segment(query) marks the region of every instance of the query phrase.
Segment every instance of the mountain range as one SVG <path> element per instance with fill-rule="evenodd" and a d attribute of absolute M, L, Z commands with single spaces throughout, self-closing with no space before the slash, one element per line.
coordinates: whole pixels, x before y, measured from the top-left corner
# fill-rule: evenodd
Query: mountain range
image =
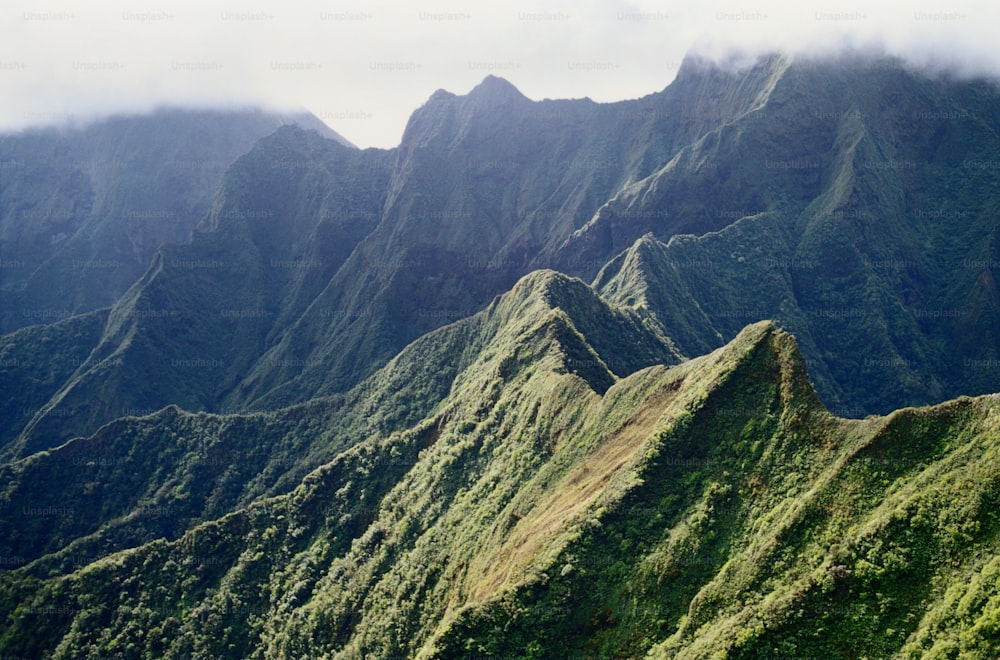
<path fill-rule="evenodd" d="M 173 111 L 0 139 L 0 254 L 3 260 L 0 404 L 0 650 L 25 657 L 464 657 L 469 656 L 584 657 L 988 657 L 997 653 L 997 459 L 1000 427 L 1000 298 L 996 292 L 1000 95 L 995 82 L 934 76 L 891 59 L 851 55 L 816 60 L 771 54 L 740 70 L 689 57 L 665 90 L 631 102 L 531 101 L 505 80 L 490 76 L 464 97 L 438 90 L 412 115 L 397 149 L 357 149 L 309 116 Z"/>

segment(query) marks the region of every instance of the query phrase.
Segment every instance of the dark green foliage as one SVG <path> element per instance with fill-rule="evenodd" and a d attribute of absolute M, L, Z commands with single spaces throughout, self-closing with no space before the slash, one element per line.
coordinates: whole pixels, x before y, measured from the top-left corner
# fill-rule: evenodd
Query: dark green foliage
<path fill-rule="evenodd" d="M 246 507 L 185 530 L 182 516 L 167 537 L 75 567 L 64 550 L 6 575 L 0 589 L 8 616 L 0 634 L 0 646 L 13 653 L 70 657 L 119 653 L 171 657 L 199 653 L 241 657 L 324 654 L 452 657 L 463 654 L 550 657 L 555 655 L 704 657 L 724 651 L 734 657 L 789 654 L 828 656 L 844 652 L 880 656 L 935 645 L 994 654 L 989 561 L 997 531 L 996 430 L 1000 416 L 994 396 L 859 421 L 838 420 L 826 413 L 807 381 L 805 366 L 791 337 L 766 322 L 748 327 L 725 349 L 671 368 L 650 366 L 600 389 L 566 368 L 578 350 L 599 356 L 585 336 L 608 342 L 600 306 L 582 283 L 551 273 L 537 273 L 475 317 L 426 336 L 343 402 L 317 402 L 268 416 L 216 417 L 167 410 L 149 419 L 118 422 L 208 434 L 197 454 L 210 457 L 241 445 L 280 458 L 289 439 L 318 433 L 288 425 L 305 419 L 332 430 L 363 410 L 399 410 L 366 426 L 372 433 L 349 448 L 328 447 L 334 457 L 284 494 L 259 477 L 250 488 L 224 495 L 230 481 L 196 462 L 169 480 L 173 507 L 199 501 L 202 520 L 221 507 Z M 389 402 L 412 382 L 417 392 L 441 392 L 439 385 L 414 379 L 417 357 L 434 355 L 459 355 L 443 398 L 407 413 Z M 112 425 L 101 431 L 138 451 L 147 444 Z M 966 582 L 980 600 L 953 608 Z M 43 454 L 14 466 L 24 471 L 47 460 Z M 87 443 L 78 439 L 54 453 L 80 451 Z M 627 336 L 630 321 L 622 314 L 617 331 Z M 199 480 L 216 484 L 207 501 Z"/>
<path fill-rule="evenodd" d="M 0 336 L 0 392 L 0 456 L 8 455 L 8 445 L 27 424 L 49 404 L 62 385 L 76 372 L 87 367 L 90 354 L 102 332 L 107 319 L 107 311 L 80 315 L 48 325 L 32 326 L 7 335 Z M 74 409 L 64 406 L 57 409 L 56 414 L 64 419 L 77 413 Z"/>
<path fill-rule="evenodd" d="M 491 77 L 465 98 L 438 92 L 415 114 L 397 151 L 355 150 L 289 126 L 261 141 L 229 168 L 206 220 L 185 244 L 160 246 L 146 271 L 111 309 L 3 336 L 6 462 L 0 469 L 0 651 L 28 657 L 846 657 L 992 657 L 1000 655 L 1000 570 L 996 561 L 1000 497 L 1000 410 L 995 394 L 852 420 L 830 415 L 811 385 L 810 373 L 827 402 L 855 414 L 995 387 L 995 173 L 967 165 L 995 149 L 996 92 L 978 84 L 929 80 L 888 64 L 879 70 L 774 57 L 738 75 L 689 60 L 670 89 L 632 103 L 530 102 L 505 82 Z M 538 265 L 547 263 L 595 278 L 594 285 Z M 944 120 L 912 126 L 912 108 Z"/>
<path fill-rule="evenodd" d="M 76 435 L 87 435 L 125 411 L 151 412 L 172 403 L 188 410 L 233 411 L 247 408 L 247 379 L 253 379 L 255 364 L 280 381 L 288 380 L 305 360 L 266 357 L 267 348 L 280 341 L 287 329 L 375 223 L 387 175 L 385 151 L 359 151 L 289 125 L 263 141 L 229 169 L 213 212 L 188 244 L 161 246 L 145 274 L 116 302 L 92 351 L 46 404 L 74 414 L 61 416 L 44 411 L 9 434 L 20 434 L 17 444 L 6 453 L 23 456 L 58 445 Z M 247 184 L 258 179 L 267 180 L 264 186 Z M 298 233 L 313 233 L 308 243 Z"/>

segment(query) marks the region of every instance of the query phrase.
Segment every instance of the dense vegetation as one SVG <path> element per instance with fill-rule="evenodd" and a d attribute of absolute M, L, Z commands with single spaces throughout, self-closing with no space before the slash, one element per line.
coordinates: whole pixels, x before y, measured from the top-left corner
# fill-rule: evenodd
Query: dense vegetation
<path fill-rule="evenodd" d="M 653 366 L 617 379 L 601 393 L 568 366 L 582 350 L 597 356 L 573 322 L 574 313 L 544 303 L 545 290 L 572 282 L 548 277 L 524 283 L 528 299 L 507 298 L 503 325 L 456 374 L 448 395 L 423 418 L 396 432 L 364 439 L 309 474 L 287 494 L 265 497 L 167 540 L 156 540 L 79 565 L 55 555 L 4 575 L 2 647 L 13 653 L 65 657 L 221 655 L 227 657 L 525 655 L 535 657 L 663 654 L 668 657 L 791 655 L 876 657 L 962 650 L 984 657 L 996 653 L 995 560 L 1000 401 L 990 396 L 852 421 L 829 416 L 811 388 L 792 337 L 766 323 L 750 326 L 725 348 L 675 367 Z M 167 412 L 159 422 L 185 429 L 182 414 Z M 243 432 L 267 427 L 248 417 Z"/>
<path fill-rule="evenodd" d="M 955 82 L 926 76 L 891 63 L 849 58 L 839 63 L 800 61 L 774 64 L 772 84 L 755 108 L 684 148 L 657 172 L 618 193 L 564 246 L 562 262 L 613 263 L 598 276 L 598 285 L 618 302 L 643 306 L 689 356 L 734 337 L 748 322 L 771 318 L 797 336 L 825 403 L 848 418 L 888 412 L 899 407 L 937 402 L 960 394 L 996 392 L 1000 300 L 995 283 L 1000 174 L 994 159 L 1000 143 L 995 127 L 1000 111 L 994 82 Z"/>
<path fill-rule="evenodd" d="M 397 150 L 363 150 L 287 125 L 238 153 L 260 116 L 211 142 L 180 126 L 216 121 L 175 115 L 148 139 L 127 119 L 59 138 L 47 133 L 0 139 L 0 153 L 25 154 L 0 185 L 4 308 L 57 282 L 74 282 L 37 304 L 90 312 L 16 328 L 0 340 L 0 655 L 19 657 L 858 657 L 1000 657 L 1000 564 L 997 560 L 1000 457 L 1000 355 L 996 171 L 1000 94 L 989 84 L 930 78 L 887 60 L 798 61 L 771 56 L 740 72 L 689 60 L 667 90 L 633 102 L 529 101 L 505 81 L 490 77 L 465 97 L 438 91 L 415 113 Z M 150 166 L 149 154 L 220 154 L 214 176 L 180 181 L 163 170 L 86 177 L 83 164 L 116 143 Z M 72 251 L 41 240 L 55 226 L 10 229 L 28 206 L 72 228 Z M 132 265 L 113 274 L 81 266 L 112 242 L 132 254 Z M 185 221 L 146 235 L 136 229 L 154 216 L 124 214 L 140 199 Z M 81 149 L 95 134 L 103 139 L 69 165 L 49 156 L 61 138 Z"/>

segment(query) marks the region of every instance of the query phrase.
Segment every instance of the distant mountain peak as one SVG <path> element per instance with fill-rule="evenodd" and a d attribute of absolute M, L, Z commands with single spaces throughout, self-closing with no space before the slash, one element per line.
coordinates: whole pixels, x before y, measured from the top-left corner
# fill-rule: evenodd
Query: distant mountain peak
<path fill-rule="evenodd" d="M 533 103 L 510 82 L 497 76 L 488 75 L 466 95 L 457 95 L 442 89 L 435 91 L 424 105 L 410 116 L 400 146 L 422 143 L 435 139 L 449 140 L 462 132 L 449 123 L 457 119 L 477 119 L 480 125 L 495 125 L 506 116 L 512 116 L 507 110 L 513 107 L 519 107 Z"/>
<path fill-rule="evenodd" d="M 522 100 L 528 100 L 513 84 L 503 78 L 490 74 L 485 77 L 482 82 L 472 89 L 469 94 L 469 98 L 484 99 L 495 101 L 511 100 L 515 99 Z"/>
<path fill-rule="evenodd" d="M 780 52 L 773 52 L 761 54 L 732 53 L 720 58 L 713 57 L 693 51 L 685 55 L 680 66 L 676 77 L 678 81 L 694 78 L 699 78 L 709 74 L 727 73 L 738 76 L 752 69 L 775 70 L 788 65 L 792 61 L 790 56 Z"/>
<path fill-rule="evenodd" d="M 333 140 L 347 147 L 358 149 L 358 147 L 345 138 L 319 118 L 310 112 L 306 111 L 278 115 L 283 124 L 295 126 L 305 130 L 313 130 L 322 137 Z"/>
<path fill-rule="evenodd" d="M 442 100 L 446 100 L 453 99 L 457 96 L 455 94 L 442 88 L 437 90 L 429 97 L 428 102 L 432 102 Z"/>

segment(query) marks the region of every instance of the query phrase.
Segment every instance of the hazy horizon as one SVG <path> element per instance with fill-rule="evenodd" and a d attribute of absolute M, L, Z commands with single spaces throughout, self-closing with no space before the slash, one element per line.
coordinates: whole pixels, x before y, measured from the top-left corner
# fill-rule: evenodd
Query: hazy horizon
<path fill-rule="evenodd" d="M 873 7 L 859 2 L 827 8 L 801 7 L 773 1 L 748 6 L 730 1 L 703 6 L 693 2 L 525 3 L 463 7 L 438 0 L 411 6 L 395 1 L 331 4 L 311 1 L 281 4 L 198 3 L 189 0 L 163 5 L 106 0 L 82 7 L 61 0 L 38 7 L 22 1 L 2 12 L 0 38 L 0 130 L 91 119 L 113 114 L 146 112 L 162 106 L 207 108 L 252 106 L 287 111 L 305 108 L 359 147 L 396 147 L 408 118 L 437 88 L 463 95 L 490 73 L 507 79 L 531 99 L 588 97 L 601 103 L 639 97 L 664 89 L 674 78 L 684 56 L 691 51 L 720 59 L 735 51 L 750 54 L 777 50 L 793 54 L 833 53 L 846 48 L 877 48 L 919 65 L 930 65 L 970 75 L 998 75 L 1000 54 L 992 45 L 1000 9 L 976 2 L 910 6 L 898 1 Z"/>

